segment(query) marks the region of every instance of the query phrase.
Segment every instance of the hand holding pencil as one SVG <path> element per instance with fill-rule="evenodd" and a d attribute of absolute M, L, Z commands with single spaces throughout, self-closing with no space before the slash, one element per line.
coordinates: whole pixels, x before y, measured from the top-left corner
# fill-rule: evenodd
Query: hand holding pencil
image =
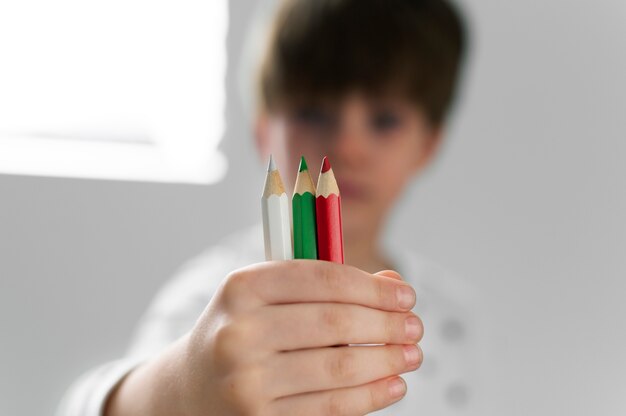
<path fill-rule="evenodd" d="M 120 385 L 112 397 L 105 414 L 111 416 L 138 414 L 153 415 L 183 414 L 190 416 L 259 414 L 276 416 L 291 415 L 314 416 L 331 414 L 364 415 L 386 407 L 401 399 L 406 392 L 406 384 L 399 374 L 416 370 L 422 363 L 422 352 L 417 344 L 423 336 L 423 323 L 411 310 L 415 304 L 415 292 L 397 273 L 389 271 L 372 274 L 336 261 L 296 260 L 255 264 L 230 273 L 224 280 L 191 331 L 155 358 L 138 367 Z M 272 225 L 266 229 L 278 231 L 269 235 L 278 239 L 270 252 L 283 256 L 287 245 L 282 226 Z M 284 211 L 283 197 L 275 211 L 279 219 Z M 329 204 L 327 216 L 332 217 L 339 207 Z M 332 227 L 318 235 L 332 240 Z M 312 254 L 310 245 L 303 241 L 302 253 Z M 271 195 L 284 196 L 279 188 L 272 188 Z M 331 256 L 339 253 L 337 244 L 330 249 Z M 316 235 L 303 229 L 310 239 Z M 304 228 L 310 219 L 300 220 Z M 303 208 L 302 214 L 310 212 L 310 208 Z M 270 165 L 270 173 L 277 167 Z"/>
<path fill-rule="evenodd" d="M 422 359 L 421 351 L 416 344 L 422 337 L 423 329 L 421 322 L 410 310 L 414 303 L 414 293 L 408 284 L 396 279 L 367 273 L 353 267 L 329 262 L 295 260 L 288 262 L 272 262 L 254 265 L 231 274 L 196 325 L 187 348 L 190 358 L 185 373 L 192 378 L 186 383 L 196 386 L 185 399 L 190 403 L 201 403 L 197 414 L 212 409 L 207 414 L 233 415 L 255 413 L 271 415 L 315 415 L 336 414 L 335 406 L 340 406 L 347 415 L 363 415 L 387 406 L 403 396 L 405 384 L 396 375 L 419 368 Z M 338 344 L 384 344 L 375 346 L 331 347 Z"/>

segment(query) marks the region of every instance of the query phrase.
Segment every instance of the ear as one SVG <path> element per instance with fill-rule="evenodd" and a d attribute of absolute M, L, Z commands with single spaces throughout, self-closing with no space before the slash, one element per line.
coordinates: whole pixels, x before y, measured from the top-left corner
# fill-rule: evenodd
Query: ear
<path fill-rule="evenodd" d="M 432 126 L 427 127 L 428 130 L 422 138 L 415 160 L 414 167 L 414 172 L 416 173 L 426 168 L 433 160 L 440 149 L 444 134 L 444 128 L 440 125 Z"/>
<path fill-rule="evenodd" d="M 267 112 L 263 110 L 259 110 L 256 115 L 254 125 L 254 136 L 257 152 L 262 161 L 268 160 L 269 154 L 269 121 Z"/>

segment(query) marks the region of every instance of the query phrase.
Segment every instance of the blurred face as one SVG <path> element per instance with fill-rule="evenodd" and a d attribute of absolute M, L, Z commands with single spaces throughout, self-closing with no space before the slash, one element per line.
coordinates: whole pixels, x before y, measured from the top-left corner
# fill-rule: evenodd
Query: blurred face
<path fill-rule="evenodd" d="M 327 103 L 302 103 L 265 116 L 258 133 L 261 153 L 265 159 L 272 152 L 277 162 L 286 186 L 292 191 L 301 155 L 306 158 L 313 181 L 317 181 L 322 157 L 328 156 L 340 190 L 342 202 L 344 236 L 346 240 L 363 237 L 363 232 L 377 232 L 391 208 L 407 184 L 429 161 L 438 142 L 439 132 L 430 126 L 423 114 L 408 102 L 400 99 L 373 100 L 354 94 L 339 102 Z"/>

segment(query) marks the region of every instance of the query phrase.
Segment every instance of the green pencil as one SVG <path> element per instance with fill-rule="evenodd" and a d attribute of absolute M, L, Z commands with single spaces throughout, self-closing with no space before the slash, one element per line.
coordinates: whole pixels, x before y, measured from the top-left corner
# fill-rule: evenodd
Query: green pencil
<path fill-rule="evenodd" d="M 315 209 L 316 201 L 315 187 L 312 180 L 303 156 L 301 159 L 292 200 L 293 224 L 294 259 L 317 259 L 316 215 Z"/>

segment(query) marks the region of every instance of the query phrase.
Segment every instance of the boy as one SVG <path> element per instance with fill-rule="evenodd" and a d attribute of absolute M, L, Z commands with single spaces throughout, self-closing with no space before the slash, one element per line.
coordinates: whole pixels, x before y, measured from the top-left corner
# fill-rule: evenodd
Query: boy
<path fill-rule="evenodd" d="M 342 194 L 346 266 L 318 261 L 299 261 L 254 263 L 262 260 L 262 239 L 259 228 L 238 236 L 205 254 L 162 290 L 143 321 L 128 358 L 103 366 L 86 376 L 67 396 L 60 412 L 65 415 L 362 415 L 386 408 L 387 414 L 441 414 L 455 407 L 460 413 L 467 403 L 467 386 L 459 374 L 471 357 L 462 342 L 466 336 L 458 304 L 440 289 L 450 280 L 440 270 L 414 255 L 391 259 L 378 246 L 387 216 L 408 183 L 429 164 L 441 140 L 443 127 L 454 93 L 465 46 L 463 22 L 445 0 L 286 0 L 278 13 L 259 78 L 258 109 L 255 134 L 258 151 L 265 161 L 271 152 L 281 169 L 287 188 L 291 189 L 301 154 L 313 166 L 319 166 L 324 154 L 330 158 Z M 427 378 L 414 377 L 424 358 L 419 343 L 425 330 L 421 318 L 411 311 L 416 304 L 414 285 L 418 289 L 422 311 L 431 313 L 433 322 L 445 312 L 448 321 L 443 324 L 441 348 L 434 340 L 429 352 L 442 358 L 428 369 Z M 398 374 L 413 377 L 406 402 L 407 384 Z M 351 346 L 347 344 L 378 344 L 374 346 Z"/>

